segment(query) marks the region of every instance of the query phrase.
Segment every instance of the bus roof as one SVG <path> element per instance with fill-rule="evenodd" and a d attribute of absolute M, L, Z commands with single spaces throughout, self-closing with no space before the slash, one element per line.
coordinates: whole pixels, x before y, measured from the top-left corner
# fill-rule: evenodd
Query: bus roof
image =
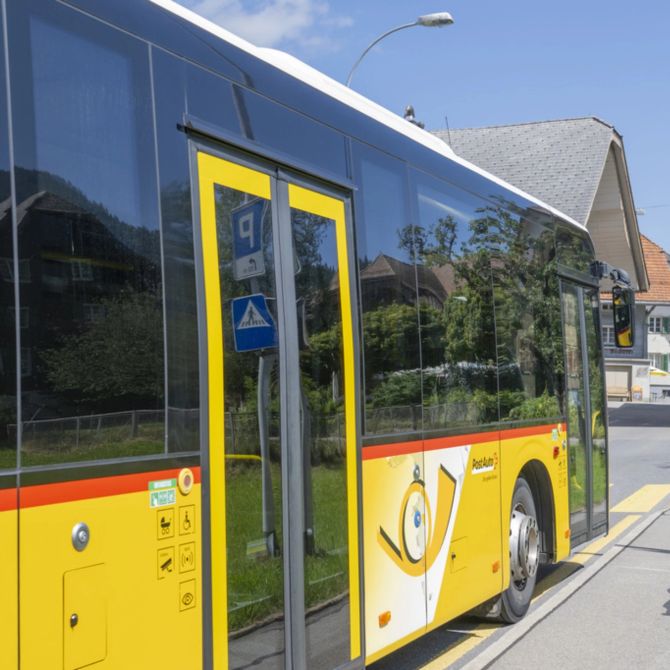
<path fill-rule="evenodd" d="M 459 164 L 539 206 L 556 216 L 584 231 L 586 227 L 557 209 L 496 176 L 460 157 L 441 139 L 409 122 L 394 113 L 287 53 L 277 49 L 258 47 L 172 0 L 149 0 L 153 3 L 240 49 L 273 66 L 329 96 L 441 155 Z"/>

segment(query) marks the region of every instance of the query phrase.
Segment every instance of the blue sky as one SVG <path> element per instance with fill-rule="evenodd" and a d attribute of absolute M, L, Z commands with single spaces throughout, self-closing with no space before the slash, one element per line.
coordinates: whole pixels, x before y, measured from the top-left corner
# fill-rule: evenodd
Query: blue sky
<path fill-rule="evenodd" d="M 452 128 L 473 127 L 595 115 L 611 124 L 623 135 L 635 204 L 646 212 L 638 218 L 641 231 L 670 251 L 670 3 L 650 1 L 631 3 L 614 0 L 565 0 L 559 4 L 529 0 L 440 0 L 405 2 L 373 0 L 179 0 L 183 4 L 257 44 L 282 48 L 336 79 L 344 81 L 355 59 L 375 37 L 394 26 L 413 21 L 420 14 L 449 10 L 456 24 L 439 29 L 411 28 L 390 36 L 366 56 L 354 75 L 351 87 L 399 114 L 409 102 L 414 105 L 417 117 L 430 129 L 445 128 L 447 116 Z"/>

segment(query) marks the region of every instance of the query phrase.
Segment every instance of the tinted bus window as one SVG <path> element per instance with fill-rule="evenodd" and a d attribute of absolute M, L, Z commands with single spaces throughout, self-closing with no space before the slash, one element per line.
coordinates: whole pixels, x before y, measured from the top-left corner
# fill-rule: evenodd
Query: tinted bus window
<path fill-rule="evenodd" d="M 195 68 L 155 48 L 152 55 L 159 168 L 164 272 L 165 322 L 167 364 L 167 418 L 168 452 L 199 451 L 199 369 L 196 289 L 189 157 L 187 136 L 176 128 L 175 119 L 181 119 L 187 103 L 191 109 L 191 96 L 185 103 L 183 91 L 187 89 L 186 71 L 202 72 Z M 218 90 L 213 86 L 208 87 L 214 105 L 222 114 L 224 109 L 219 106 Z M 213 83 L 226 83 L 210 74 Z"/>
<path fill-rule="evenodd" d="M 21 2 L 9 6 L 11 46 L 18 64 L 12 71 L 17 198 L 21 212 L 18 231 L 20 308 L 38 316 L 22 331 L 21 356 L 23 441 L 22 464 L 30 465 L 149 454 L 163 451 L 165 430 L 163 306 L 148 48 L 142 43 L 55 3 Z"/>
<path fill-rule="evenodd" d="M 495 213 L 501 230 L 505 231 L 499 257 L 494 264 L 494 275 L 500 392 L 500 408 L 501 420 L 560 419 L 563 400 L 563 360 L 561 350 L 561 314 L 553 231 L 513 215 L 499 208 Z"/>
<path fill-rule="evenodd" d="M 404 164 L 378 153 L 356 146 L 356 177 L 360 187 L 356 199 L 356 226 L 361 292 L 365 387 L 365 432 L 369 434 L 399 433 L 420 430 L 421 398 L 421 384 L 415 258 L 413 230 L 409 223 L 406 173 Z"/>
<path fill-rule="evenodd" d="M 590 274 L 590 266 L 594 259 L 594 253 L 592 244 L 586 232 L 582 233 L 573 228 L 569 228 L 564 225 L 558 225 L 556 235 L 556 243 L 558 262 L 575 270 Z"/>
<path fill-rule="evenodd" d="M 16 271 L 14 262 L 12 209 L 8 149 L 7 108 L 5 95 L 6 89 L 4 58 L 4 41 L 0 35 L 0 225 L 0 412 L 0 470 L 17 466 L 16 441 L 16 334 L 15 281 Z M 29 322 L 29 313 L 22 314 L 22 326 Z"/>
<path fill-rule="evenodd" d="M 418 214 L 418 224 L 415 228 L 415 239 L 420 307 L 423 378 L 423 420 L 425 431 L 490 423 L 498 420 L 497 399 L 496 362 L 490 256 L 487 237 L 488 226 L 485 202 L 440 181 L 417 172 L 413 174 L 415 204 Z"/>

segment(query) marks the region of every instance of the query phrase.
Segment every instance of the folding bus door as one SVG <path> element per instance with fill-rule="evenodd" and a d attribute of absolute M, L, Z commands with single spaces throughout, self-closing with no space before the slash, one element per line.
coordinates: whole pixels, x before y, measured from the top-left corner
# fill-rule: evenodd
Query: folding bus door
<path fill-rule="evenodd" d="M 602 358 L 598 337 L 599 323 L 597 289 L 562 281 L 561 290 L 563 311 L 568 423 L 569 483 L 571 540 L 573 547 L 606 531 L 608 521 L 607 504 L 608 498 L 607 447 L 604 392 L 604 376 Z"/>
<path fill-rule="evenodd" d="M 210 549 L 205 566 L 211 580 L 205 594 L 212 622 L 205 621 L 205 633 L 214 668 L 337 668 L 361 656 L 359 597 L 355 362 L 346 221 L 347 201 L 340 195 L 321 191 L 268 165 L 242 158 L 216 155 L 209 149 L 193 145 L 193 164 L 198 176 L 200 228 L 201 331 L 207 414 L 205 483 L 209 517 L 206 521 Z"/>

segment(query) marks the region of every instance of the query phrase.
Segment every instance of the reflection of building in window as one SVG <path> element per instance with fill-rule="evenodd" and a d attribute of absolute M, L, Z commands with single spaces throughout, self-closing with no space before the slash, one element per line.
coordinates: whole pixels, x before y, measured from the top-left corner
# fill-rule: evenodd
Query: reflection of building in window
<path fill-rule="evenodd" d="M 374 260 L 362 269 L 360 277 L 364 304 L 381 306 L 396 303 L 412 305 L 416 303 L 418 283 L 419 301 L 437 309 L 442 308 L 447 297 L 449 290 L 453 290 L 453 271 L 449 265 L 439 268 L 429 268 L 421 265 L 417 266 L 399 260 L 385 254 L 379 254 Z"/>
<path fill-rule="evenodd" d="M 32 349 L 24 347 L 21 350 L 21 377 L 28 377 L 32 375 Z"/>
<path fill-rule="evenodd" d="M 29 326 L 29 307 L 20 307 L 20 329 L 27 329 Z M 9 310 L 10 320 L 14 321 L 16 317 L 16 311 L 14 307 L 10 307 Z"/>
<path fill-rule="evenodd" d="M 14 282 L 14 268 L 13 259 L 9 258 L 2 258 L 0 261 L 0 277 L 6 282 Z M 30 259 L 23 259 L 19 261 L 19 278 L 21 283 L 29 283 L 31 280 L 31 276 Z"/>
<path fill-rule="evenodd" d="M 84 319 L 87 321 L 97 321 L 102 319 L 105 317 L 106 311 L 104 305 L 97 303 L 86 303 L 83 305 L 84 315 Z"/>
<path fill-rule="evenodd" d="M 157 295 L 159 281 L 158 232 L 134 228 L 110 215 L 99 206 L 85 200 L 79 191 L 54 184 L 62 192 L 58 194 L 44 188 L 25 199 L 17 209 L 21 213 L 18 230 L 20 248 L 24 257 L 19 264 L 21 282 L 32 284 L 21 289 L 21 327 L 27 330 L 24 338 L 25 352 L 22 356 L 21 371 L 27 406 L 31 404 L 31 393 L 39 389 L 50 392 L 54 380 L 46 381 L 45 352 L 62 348 L 72 335 L 83 333 L 106 316 L 106 304 L 127 304 L 126 316 L 131 317 L 133 313 L 132 295 Z M 48 318 L 40 320 L 38 327 L 29 327 L 29 315 L 32 310 L 41 314 L 47 310 Z M 8 264 L 3 262 L 0 267 L 9 272 Z M 110 331 L 108 338 L 112 339 L 118 335 Z M 40 178 L 48 181 L 48 176 L 38 173 Z"/>
<path fill-rule="evenodd" d="M 10 258 L 0 258 L 0 277 L 6 282 L 13 282 L 13 260 Z"/>
<path fill-rule="evenodd" d="M 19 261 L 19 283 L 29 283 L 32 281 L 30 259 L 23 259 Z"/>
<path fill-rule="evenodd" d="M 93 269 L 91 264 L 87 262 L 82 262 L 76 261 L 71 263 L 71 267 L 72 279 L 75 281 L 93 281 Z"/>

